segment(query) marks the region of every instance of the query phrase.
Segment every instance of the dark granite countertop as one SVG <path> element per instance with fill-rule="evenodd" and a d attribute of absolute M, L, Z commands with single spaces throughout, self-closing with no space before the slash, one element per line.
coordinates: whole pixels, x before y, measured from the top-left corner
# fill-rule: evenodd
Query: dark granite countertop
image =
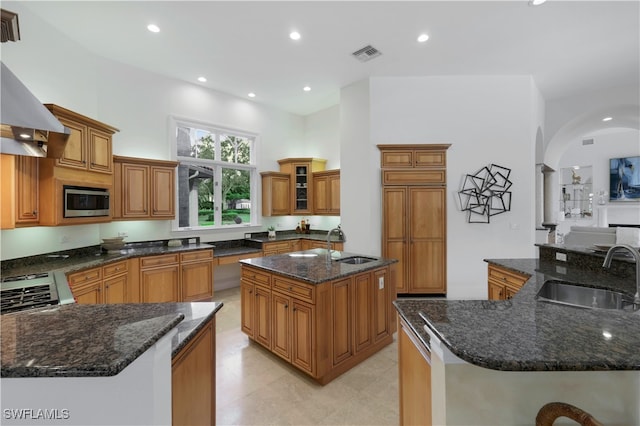
<path fill-rule="evenodd" d="M 119 373 L 163 336 L 175 327 L 177 331 L 171 342 L 172 357 L 176 355 L 218 311 L 224 305 L 218 301 L 191 303 L 85 305 L 68 305 L 44 308 L 2 315 L 1 320 L 1 377 L 71 377 L 112 376 Z"/>
<path fill-rule="evenodd" d="M 487 262 L 531 275 L 530 279 L 511 300 L 501 301 L 475 300 L 438 300 L 421 298 L 397 299 L 394 303 L 398 312 L 428 346 L 429 336 L 423 329 L 425 322 L 418 314 L 422 310 L 428 318 L 427 326 L 453 354 L 472 364 L 491 369 L 509 371 L 581 371 L 640 370 L 640 311 L 634 312 L 580 308 L 536 301 L 535 295 L 546 279 L 559 279 L 591 286 L 618 289 L 632 295 L 635 291 L 635 277 L 620 277 L 600 271 L 596 272 L 580 265 L 575 266 L 539 259 L 488 259 Z"/>
<path fill-rule="evenodd" d="M 336 261 L 336 259 L 354 256 L 362 256 L 358 254 L 331 250 L 331 260 L 327 261 L 327 249 L 312 249 L 293 253 L 241 260 L 240 263 L 252 266 L 305 282 L 313 284 L 318 284 L 359 273 L 368 270 L 386 266 L 397 262 L 397 260 L 366 256 L 377 260 L 362 264 L 348 264 Z M 310 257 L 295 257 L 302 254 Z"/>

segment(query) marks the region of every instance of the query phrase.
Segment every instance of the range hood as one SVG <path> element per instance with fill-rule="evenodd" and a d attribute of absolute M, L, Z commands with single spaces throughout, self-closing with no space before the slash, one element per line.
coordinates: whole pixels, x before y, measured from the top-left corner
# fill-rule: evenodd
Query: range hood
<path fill-rule="evenodd" d="M 71 131 L 59 122 L 55 117 L 1 61 L 1 72 L 0 77 L 1 85 L 0 128 L 0 153 L 18 155 L 54 158 L 61 158 Z"/>

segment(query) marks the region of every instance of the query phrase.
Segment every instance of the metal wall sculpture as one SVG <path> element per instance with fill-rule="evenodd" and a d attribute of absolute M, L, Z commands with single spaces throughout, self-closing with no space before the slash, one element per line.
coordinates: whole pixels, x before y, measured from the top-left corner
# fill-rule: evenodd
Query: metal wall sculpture
<path fill-rule="evenodd" d="M 489 167 L 484 167 L 472 175 L 467 173 L 463 183 L 463 187 L 458 193 L 461 209 L 468 212 L 468 223 L 489 223 L 491 217 L 511 210 L 511 192 L 509 190 L 513 183 L 509 180 L 511 169 L 490 163 Z"/>

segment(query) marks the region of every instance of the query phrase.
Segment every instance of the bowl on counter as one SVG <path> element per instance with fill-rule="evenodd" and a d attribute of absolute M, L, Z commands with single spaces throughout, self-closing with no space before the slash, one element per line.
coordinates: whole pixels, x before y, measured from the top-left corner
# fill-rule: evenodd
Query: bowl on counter
<path fill-rule="evenodd" d="M 105 250 L 109 252 L 118 252 L 125 247 L 124 237 L 114 237 L 112 238 L 103 238 L 102 241 L 101 247 Z"/>

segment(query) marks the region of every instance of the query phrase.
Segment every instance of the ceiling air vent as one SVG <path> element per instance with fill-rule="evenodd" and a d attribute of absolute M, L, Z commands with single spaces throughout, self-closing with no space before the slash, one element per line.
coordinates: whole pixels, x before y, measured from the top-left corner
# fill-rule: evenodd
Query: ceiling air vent
<path fill-rule="evenodd" d="M 355 58 L 362 62 L 368 61 L 376 57 L 381 55 L 381 52 L 372 46 L 368 45 L 352 53 Z"/>
<path fill-rule="evenodd" d="M 585 139 L 582 141 L 582 145 L 584 146 L 589 145 L 593 145 L 594 143 L 594 139 L 592 138 L 590 139 Z"/>

